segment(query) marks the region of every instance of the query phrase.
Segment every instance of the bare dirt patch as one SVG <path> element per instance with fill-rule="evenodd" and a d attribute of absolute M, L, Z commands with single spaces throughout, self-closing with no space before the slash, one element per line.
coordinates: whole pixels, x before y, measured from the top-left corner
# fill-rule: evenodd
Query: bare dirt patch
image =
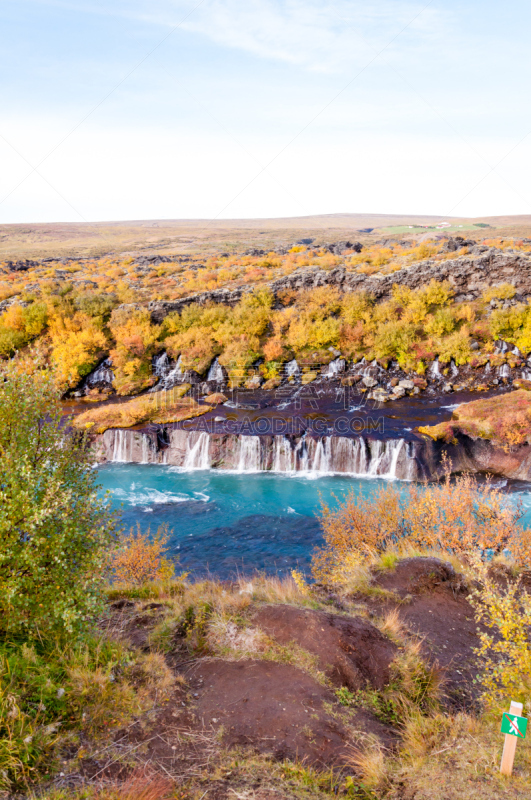
<path fill-rule="evenodd" d="M 275 662 L 251 660 L 228 662 L 216 659 L 194 664 L 187 675 L 197 697 L 194 709 L 197 723 L 202 729 L 218 730 L 223 727 L 222 740 L 226 746 L 249 746 L 258 752 L 270 754 L 277 759 L 303 760 L 308 764 L 330 766 L 344 763 L 348 746 L 354 743 L 352 726 L 360 730 L 358 741 L 367 733 L 372 733 L 386 744 L 391 744 L 395 737 L 390 737 L 386 727 L 364 711 L 357 711 L 355 717 L 343 710 L 332 691 L 321 685 L 308 674 L 292 666 Z"/>
<path fill-rule="evenodd" d="M 331 613 L 301 609 L 285 605 L 271 605 L 262 607 L 255 616 L 253 622 L 267 634 L 283 645 L 293 642 L 318 657 L 319 666 L 336 686 L 346 686 L 353 691 L 363 688 L 368 684 L 379 689 L 389 682 L 390 672 L 389 668 L 397 650 L 396 646 L 369 622 L 359 617 L 346 617 Z"/>
<path fill-rule="evenodd" d="M 473 648 L 478 645 L 477 626 L 472 608 L 468 601 L 462 577 L 458 575 L 450 564 L 435 558 L 410 558 L 400 562 L 394 570 L 383 572 L 375 576 L 375 584 L 409 601 L 396 605 L 401 619 L 411 631 L 421 636 L 424 640 L 423 649 L 431 661 L 436 661 L 445 671 L 445 699 L 447 704 L 455 708 L 468 709 L 475 704 L 479 689 L 473 682 L 477 670 Z"/>

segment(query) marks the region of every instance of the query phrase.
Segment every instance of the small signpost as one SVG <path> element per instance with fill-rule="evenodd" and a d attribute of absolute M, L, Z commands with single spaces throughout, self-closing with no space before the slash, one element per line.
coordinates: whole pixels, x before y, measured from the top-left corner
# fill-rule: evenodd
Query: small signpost
<path fill-rule="evenodd" d="M 506 734 L 500 769 L 501 774 L 506 775 L 512 775 L 517 740 L 525 738 L 526 734 L 528 719 L 522 716 L 523 704 L 512 701 L 509 712 L 504 712 L 502 717 L 501 732 Z"/>

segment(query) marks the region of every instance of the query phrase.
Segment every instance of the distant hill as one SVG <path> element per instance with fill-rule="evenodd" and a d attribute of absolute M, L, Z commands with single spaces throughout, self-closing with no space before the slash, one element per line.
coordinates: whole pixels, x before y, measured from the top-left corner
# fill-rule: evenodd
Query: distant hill
<path fill-rule="evenodd" d="M 262 219 L 224 220 L 149 220 L 82 223 L 30 223 L 0 225 L 0 259 L 43 258 L 50 256 L 100 256 L 106 254 L 121 255 L 158 252 L 156 253 L 214 252 L 225 246 L 232 250 L 255 246 L 266 249 L 290 244 L 302 237 L 315 236 L 319 242 L 336 241 L 342 238 L 380 238 L 384 235 L 407 235 L 417 238 L 429 233 L 441 236 L 445 231 L 436 227 L 439 223 L 451 223 L 446 229 L 451 233 L 457 229 L 492 236 L 498 235 L 524 237 L 531 235 L 531 215 L 465 218 L 425 215 L 361 214 L 336 213 L 315 216 Z"/>

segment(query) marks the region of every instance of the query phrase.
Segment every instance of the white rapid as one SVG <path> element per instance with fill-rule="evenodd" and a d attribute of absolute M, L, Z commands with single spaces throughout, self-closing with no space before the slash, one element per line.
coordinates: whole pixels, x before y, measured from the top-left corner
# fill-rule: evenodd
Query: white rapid
<path fill-rule="evenodd" d="M 112 385 L 114 378 L 114 374 L 111 368 L 111 363 L 110 359 L 106 359 L 91 373 L 86 377 L 85 384 L 90 387 L 97 385 L 99 383 L 105 383 Z"/>
<path fill-rule="evenodd" d="M 360 477 L 412 480 L 419 478 L 416 443 L 398 439 L 379 440 L 362 437 L 346 437 L 326 436 L 316 439 L 303 435 L 299 437 L 274 436 L 226 435 L 176 429 L 168 432 L 168 441 L 161 445 L 155 434 L 136 431 L 114 429 L 106 431 L 99 440 L 97 455 L 99 461 L 167 464 L 190 470 L 222 469 L 246 473 L 265 471 L 305 474 L 312 476 L 331 474 L 348 474 Z"/>
<path fill-rule="evenodd" d="M 239 458 L 237 466 L 237 471 L 242 472 L 256 472 L 261 471 L 262 467 L 261 460 L 261 444 L 259 436 L 239 436 Z"/>
<path fill-rule="evenodd" d="M 204 432 L 195 433 L 195 442 L 191 433 L 187 442 L 187 449 L 184 460 L 183 468 L 187 470 L 203 470 L 211 468 L 210 451 L 210 437 L 208 433 Z"/>
<path fill-rule="evenodd" d="M 224 383 L 226 378 L 223 368 L 219 362 L 217 356 L 213 361 L 209 369 L 207 377 L 207 382 Z"/>

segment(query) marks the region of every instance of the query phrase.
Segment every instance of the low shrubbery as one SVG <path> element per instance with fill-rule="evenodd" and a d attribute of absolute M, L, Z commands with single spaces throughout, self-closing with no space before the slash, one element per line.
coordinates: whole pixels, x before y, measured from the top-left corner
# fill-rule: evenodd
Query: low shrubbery
<path fill-rule="evenodd" d="M 475 438 L 487 439 L 506 448 L 531 442 L 531 392 L 524 389 L 519 389 L 506 394 L 482 399 L 459 405 L 453 412 L 453 419 L 433 426 L 420 426 L 418 430 L 436 440 L 440 439 L 448 443 L 454 441 L 459 433 Z"/>
<path fill-rule="evenodd" d="M 499 337 L 517 346 L 523 354 L 531 351 L 531 305 L 514 301 L 515 289 L 510 283 L 490 288 L 474 302 L 456 302 L 449 281 L 433 282 L 414 290 L 401 284 L 394 287 L 391 296 L 381 303 L 362 292 L 344 293 L 330 286 L 304 290 L 284 290 L 273 299 L 270 289 L 260 284 L 276 258 L 267 257 L 261 269 L 242 272 L 240 285 L 258 283 L 234 305 L 219 303 L 191 303 L 178 312 L 171 312 L 160 325 L 153 323 L 143 290 L 112 282 L 93 291 L 75 289 L 72 284 L 43 286 L 42 291 L 22 302 L 14 304 L 0 316 L 0 357 L 9 357 L 35 339 L 41 343 L 65 390 L 72 390 L 104 356 L 111 358 L 115 391 L 122 396 L 141 392 L 156 383 L 152 368 L 153 357 L 163 349 L 186 370 L 194 370 L 204 378 L 215 356 L 227 370 L 233 387 L 245 384 L 246 371 L 259 359 L 263 359 L 259 369 L 266 380 L 277 378 L 283 363 L 294 358 L 305 364 L 326 363 L 337 349 L 346 359 L 396 361 L 404 369 L 424 373 L 432 360 L 438 357 L 443 374 L 453 360 L 456 365 L 484 366 L 489 360 L 494 367 L 507 362 L 520 363 L 518 354 L 494 354 L 494 343 Z M 402 247 L 365 249 L 361 253 L 347 254 L 343 260 L 346 268 L 372 272 L 382 269 L 390 271 L 403 264 L 433 255 L 433 245 L 422 245 L 407 252 Z M 338 258 L 329 253 L 318 256 L 292 252 L 280 261 L 287 274 L 303 264 L 332 267 Z M 225 274 L 229 281 L 235 274 L 224 269 L 227 258 L 211 259 L 215 269 L 202 276 Z M 105 275 L 117 276 L 131 269 L 128 264 L 111 268 L 105 263 Z M 173 267 L 160 267 L 163 274 Z M 240 260 L 253 262 L 251 257 Z"/>
<path fill-rule="evenodd" d="M 78 436 L 63 427 L 59 398 L 52 373 L 37 370 L 33 377 L 18 372 L 16 363 L 11 362 L 2 368 L 0 375 L 0 556 L 0 633 L 42 639 L 54 633 L 70 636 L 84 630 L 101 608 L 106 550 L 114 537 L 117 521 L 110 513 L 106 502 L 97 498 L 96 476 L 91 467 L 91 457 Z"/>
<path fill-rule="evenodd" d="M 352 575 L 357 580 L 363 569 L 363 562 L 387 551 L 430 550 L 465 557 L 477 550 L 490 550 L 497 554 L 508 548 L 519 565 L 527 564 L 531 556 L 531 530 L 519 528 L 518 521 L 521 516 L 520 506 L 491 483 L 480 484 L 470 475 L 459 476 L 453 482 L 448 471 L 442 483 L 425 485 L 409 484 L 399 487 L 394 484 L 388 484 L 377 489 L 368 497 L 356 496 L 352 491 L 336 509 L 323 504 L 322 521 L 325 544 L 314 556 L 314 573 L 317 578 L 328 583 L 347 584 Z"/>
<path fill-rule="evenodd" d="M 124 402 L 114 402 L 91 409 L 81 413 L 73 419 L 73 424 L 77 429 L 99 434 L 110 428 L 127 428 L 148 422 L 161 423 L 167 423 L 180 421 L 200 416 L 211 410 L 212 406 L 200 405 L 190 397 L 182 397 L 190 389 L 190 384 L 181 384 L 175 388 L 141 396 Z"/>

